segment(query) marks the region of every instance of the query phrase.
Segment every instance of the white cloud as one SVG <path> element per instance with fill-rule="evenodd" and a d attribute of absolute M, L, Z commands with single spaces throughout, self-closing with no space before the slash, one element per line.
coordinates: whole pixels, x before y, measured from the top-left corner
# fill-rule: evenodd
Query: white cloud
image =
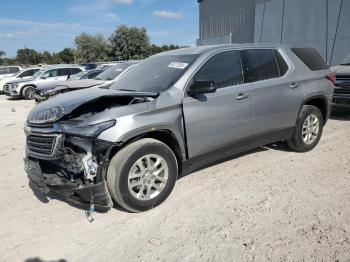
<path fill-rule="evenodd" d="M 157 16 L 162 18 L 171 19 L 182 19 L 183 17 L 183 13 L 181 12 L 172 12 L 164 10 L 155 10 L 153 13 L 154 16 Z"/>

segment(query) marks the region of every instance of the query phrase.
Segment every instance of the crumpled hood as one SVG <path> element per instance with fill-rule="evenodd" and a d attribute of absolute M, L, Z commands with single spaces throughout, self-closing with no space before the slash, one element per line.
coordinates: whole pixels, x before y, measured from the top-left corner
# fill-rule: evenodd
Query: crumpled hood
<path fill-rule="evenodd" d="M 104 81 L 103 80 L 91 79 L 85 79 L 81 80 L 79 80 L 65 81 L 61 82 L 63 83 L 56 84 L 52 86 L 42 87 L 43 88 L 38 88 L 39 91 L 45 91 L 52 90 L 53 92 L 56 91 L 66 90 L 67 89 L 72 90 L 88 88 L 100 85 L 104 83 Z"/>
<path fill-rule="evenodd" d="M 349 66 L 341 65 L 337 65 L 339 66 L 335 66 L 331 68 L 332 72 L 338 74 L 350 74 L 350 64 Z"/>
<path fill-rule="evenodd" d="M 97 87 L 61 94 L 54 97 L 35 106 L 30 112 L 27 119 L 29 123 L 30 122 L 38 119 L 38 115 L 48 114 L 47 115 L 57 114 L 57 116 L 55 119 L 45 122 L 54 122 L 71 113 L 72 111 L 85 104 L 96 101 L 101 100 L 101 104 L 104 98 L 123 97 L 156 97 L 160 94 L 152 92 L 135 92 L 115 90 L 100 88 Z"/>

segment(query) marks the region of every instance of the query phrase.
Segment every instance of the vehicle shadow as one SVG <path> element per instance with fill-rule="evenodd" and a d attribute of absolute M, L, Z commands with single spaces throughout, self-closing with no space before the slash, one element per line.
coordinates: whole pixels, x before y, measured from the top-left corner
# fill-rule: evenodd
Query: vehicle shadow
<path fill-rule="evenodd" d="M 270 150 L 270 148 L 264 147 L 259 147 L 257 148 L 256 148 L 240 154 L 236 154 L 222 158 L 222 159 L 211 162 L 197 168 L 193 169 L 190 168 L 189 170 L 185 169 L 183 171 L 178 177 L 178 181 L 179 180 L 196 172 L 215 166 L 226 162 L 229 161 L 252 154 L 259 153 L 257 152 L 262 152 Z"/>
<path fill-rule="evenodd" d="M 35 257 L 33 258 L 29 258 L 24 261 L 27 262 L 67 262 L 67 260 L 66 259 L 52 260 L 42 260 L 41 258 Z"/>
<path fill-rule="evenodd" d="M 345 121 L 350 121 L 350 110 L 333 110 L 331 113 L 330 119 L 334 120 Z"/>

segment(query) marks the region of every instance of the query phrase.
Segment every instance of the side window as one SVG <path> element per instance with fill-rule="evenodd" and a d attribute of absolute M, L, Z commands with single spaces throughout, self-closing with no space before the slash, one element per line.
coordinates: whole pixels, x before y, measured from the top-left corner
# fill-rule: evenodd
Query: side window
<path fill-rule="evenodd" d="M 291 48 L 292 52 L 311 70 L 314 71 L 330 69 L 326 63 L 317 50 L 313 48 Z"/>
<path fill-rule="evenodd" d="M 288 70 L 289 67 L 288 66 L 286 62 L 278 50 L 273 50 L 278 66 L 280 74 L 280 76 L 286 75 L 285 74 Z"/>
<path fill-rule="evenodd" d="M 45 72 L 42 76 L 42 78 L 46 78 L 57 77 L 58 75 L 58 70 L 56 69 L 51 69 L 53 70 L 49 70 Z"/>
<path fill-rule="evenodd" d="M 17 67 L 10 67 L 9 70 L 10 75 L 11 74 L 17 73 L 21 70 Z"/>
<path fill-rule="evenodd" d="M 71 68 L 71 75 L 74 75 L 82 71 L 78 68 Z"/>
<path fill-rule="evenodd" d="M 238 51 L 225 51 L 227 52 L 220 53 L 209 59 L 199 70 L 194 77 L 194 80 L 210 81 L 214 81 L 218 88 L 222 88 L 230 86 L 238 85 L 243 83 L 242 71 L 240 57 Z"/>
<path fill-rule="evenodd" d="M 0 75 L 5 74 L 7 74 L 8 73 L 7 68 L 0 68 Z"/>
<path fill-rule="evenodd" d="M 241 51 L 241 55 L 242 59 L 245 83 L 249 83 L 264 80 L 275 78 L 280 76 L 278 68 L 275 57 L 271 49 L 249 49 Z"/>
<path fill-rule="evenodd" d="M 58 72 L 58 76 L 67 76 L 71 74 L 70 72 L 70 68 L 62 68 L 57 70 Z"/>
<path fill-rule="evenodd" d="M 33 76 L 35 72 L 39 71 L 35 69 L 29 69 L 31 70 L 27 70 L 20 74 L 18 77 L 24 77 Z"/>

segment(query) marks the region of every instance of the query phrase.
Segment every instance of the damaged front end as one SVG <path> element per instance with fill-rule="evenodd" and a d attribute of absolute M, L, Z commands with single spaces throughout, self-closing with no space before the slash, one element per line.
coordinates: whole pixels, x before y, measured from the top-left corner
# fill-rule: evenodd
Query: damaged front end
<path fill-rule="evenodd" d="M 88 206 L 93 203 L 98 210 L 109 210 L 113 204 L 107 186 L 105 179 L 108 165 L 110 152 L 116 145 L 97 140 L 69 135 L 63 133 L 54 128 L 45 128 L 45 134 L 42 128 L 30 128 L 30 132 L 27 136 L 27 156 L 25 160 L 25 168 L 31 182 L 43 193 L 53 192 L 62 195 L 69 201 L 82 206 Z"/>
<path fill-rule="evenodd" d="M 54 192 L 62 195 L 68 200 L 76 204 L 88 206 L 93 204 L 98 210 L 107 210 L 111 208 L 113 203 L 107 187 L 106 178 L 107 170 L 112 153 L 116 153 L 122 144 L 97 139 L 100 134 L 116 125 L 118 112 L 116 108 L 149 102 L 158 95 L 153 93 L 121 92 L 104 89 L 93 88 L 89 90 L 83 90 L 60 95 L 37 105 L 30 113 L 25 127 L 26 139 L 26 151 L 25 168 L 31 182 L 43 193 Z M 114 113 L 108 114 L 112 108 Z"/>

